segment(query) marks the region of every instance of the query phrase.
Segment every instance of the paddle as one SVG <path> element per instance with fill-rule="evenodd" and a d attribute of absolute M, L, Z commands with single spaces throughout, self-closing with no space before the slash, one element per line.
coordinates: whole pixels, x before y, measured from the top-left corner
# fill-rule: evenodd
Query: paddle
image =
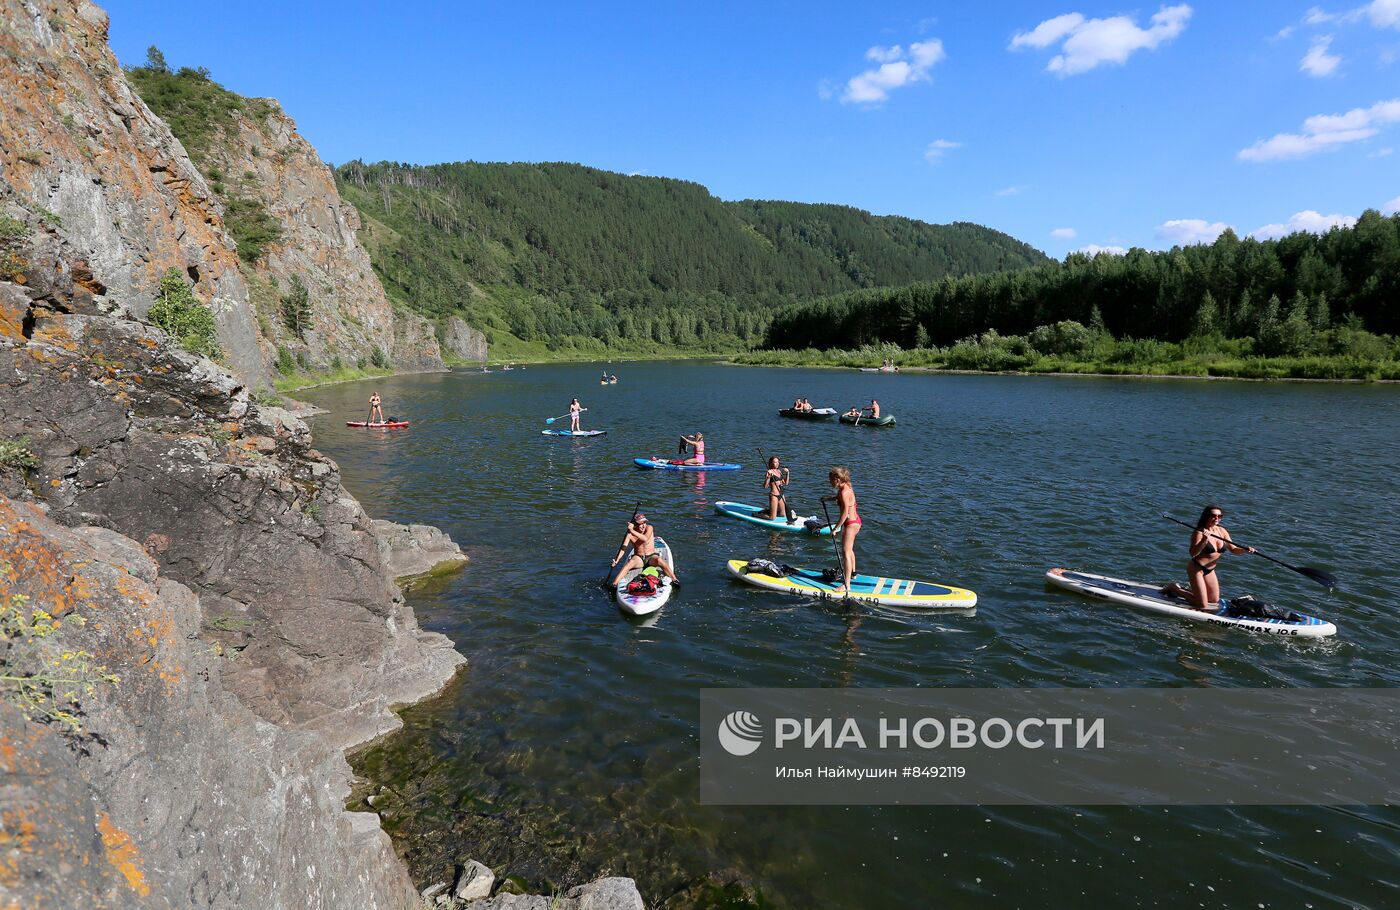
<path fill-rule="evenodd" d="M 1338 579 L 1330 573 L 1316 568 L 1294 566 L 1256 550 L 1254 554 L 1302 575 L 1330 590 L 1338 587 Z M 1196 530 L 1195 526 L 1163 513 L 1161 517 L 1180 525 Z M 1236 546 L 1244 546 L 1237 542 L 1228 541 L 1213 534 L 1206 532 L 1208 536 Z"/>
<path fill-rule="evenodd" d="M 843 556 L 840 548 L 837 542 L 837 536 L 835 532 L 835 526 L 831 521 L 827 507 L 827 503 L 828 497 L 821 497 L 821 502 L 824 514 L 827 520 L 828 527 L 832 529 L 831 538 L 838 562 L 839 567 L 844 581 L 846 569 Z M 849 587 L 844 595 L 844 600 L 849 600 L 850 596 Z"/>
<path fill-rule="evenodd" d="M 571 416 L 572 411 L 556 417 L 549 418 L 545 420 L 546 424 L 551 424 L 560 419 Z M 586 408 L 581 408 L 580 413 L 589 410 Z"/>
<path fill-rule="evenodd" d="M 611 565 L 599 583 L 602 588 L 610 587 L 614 582 L 618 567 L 624 564 L 620 554 L 617 562 Z M 640 507 L 640 500 L 634 505 L 629 522 L 629 528 L 634 521 Z"/>

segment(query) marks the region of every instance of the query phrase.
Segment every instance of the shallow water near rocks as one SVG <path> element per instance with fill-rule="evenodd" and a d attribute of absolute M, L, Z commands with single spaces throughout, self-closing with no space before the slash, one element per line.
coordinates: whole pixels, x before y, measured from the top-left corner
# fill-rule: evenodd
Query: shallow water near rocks
<path fill-rule="evenodd" d="M 1395 686 L 1400 680 L 1400 626 L 1393 594 L 1400 525 L 1400 387 L 926 375 L 748 368 L 683 362 L 610 364 L 620 384 L 599 387 L 600 365 L 533 366 L 512 372 L 434 374 L 320 388 L 305 396 L 331 412 L 312 421 L 318 447 L 339 461 L 347 485 L 374 517 L 438 524 L 462 544 L 472 564 L 409 595 L 423 626 L 448 634 L 470 663 L 442 696 L 404 712 L 406 730 L 356 758 L 356 771 L 386 789 L 376 804 L 418 879 L 431 882 L 468 855 L 540 886 L 566 887 L 606 872 L 635 877 L 649 903 L 699 904 L 696 880 L 740 877 L 776 907 L 1021 906 L 1387 907 L 1400 905 L 1400 811 L 1386 808 L 726 808 L 698 806 L 698 690 L 703 687 L 1226 687 Z M 716 499 L 760 503 L 759 451 L 778 453 L 794 471 L 793 506 L 816 513 L 828 465 L 849 465 L 865 523 L 858 545 L 861 570 L 960 584 L 980 594 L 976 615 L 915 616 L 864 608 L 851 613 L 768 594 L 728 579 L 723 561 L 760 555 L 812 567 L 835 563 L 828 541 L 774 534 L 713 513 Z M 1247 592 L 1336 621 L 1341 634 L 1321 643 L 1264 639 L 1129 611 L 1045 587 L 1043 571 L 1057 565 L 1156 582 L 1182 577 L 1186 531 L 1161 520 L 1164 511 L 1190 522 L 1206 501 L 1220 502 L 1234 537 L 1290 562 L 1329 568 L 1346 587 L 1333 595 L 1263 560 L 1228 556 L 1220 570 L 1226 594 Z M 683 586 L 651 623 L 628 621 L 597 584 L 637 501 L 675 550 Z M 775 412 L 800 395 L 839 409 L 877 397 L 899 426 L 875 429 L 783 420 Z M 636 470 L 632 457 L 675 453 L 678 433 L 705 432 L 710 460 L 742 462 L 742 471 L 707 476 Z M 607 436 L 573 440 L 539 435 L 576 395 L 588 409 L 583 427 L 609 429 Z M 373 388 L 408 431 L 352 431 Z"/>

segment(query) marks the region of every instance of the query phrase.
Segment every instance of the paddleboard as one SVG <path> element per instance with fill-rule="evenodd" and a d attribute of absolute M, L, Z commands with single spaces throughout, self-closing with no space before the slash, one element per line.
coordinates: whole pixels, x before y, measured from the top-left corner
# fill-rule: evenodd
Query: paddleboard
<path fill-rule="evenodd" d="M 841 581 L 825 582 L 820 571 L 798 568 L 785 578 L 747 572 L 747 560 L 728 560 L 727 566 L 730 573 L 739 579 L 753 585 L 793 596 L 818 598 L 825 600 L 843 600 L 913 609 L 967 609 L 976 606 L 978 596 L 970 590 L 929 582 L 881 577 L 858 574 L 853 577 L 849 596 L 835 591 Z"/>
<path fill-rule="evenodd" d="M 604 435 L 608 431 L 604 430 L 575 431 L 564 429 L 543 430 L 541 435 L 558 436 L 588 437 Z"/>
<path fill-rule="evenodd" d="M 1295 637 L 1327 637 L 1337 633 L 1334 623 L 1304 614 L 1302 622 L 1228 615 L 1228 599 L 1221 599 L 1226 612 L 1206 612 L 1193 609 L 1182 600 L 1162 595 L 1160 586 L 1134 582 L 1054 567 L 1046 573 L 1046 580 L 1052 584 L 1081 594 L 1195 622 L 1224 627 L 1231 627 L 1257 633 Z"/>
<path fill-rule="evenodd" d="M 644 616 L 658 611 L 670 598 L 673 587 L 671 581 L 663 576 L 662 585 L 654 595 L 633 595 L 626 592 L 626 584 L 640 573 L 642 566 L 629 571 L 617 581 L 614 590 L 620 609 L 629 615 Z M 656 552 L 674 571 L 676 567 L 671 547 L 658 535 L 655 539 Z M 633 554 L 633 548 L 629 547 L 622 560 L 624 564 Z"/>
<path fill-rule="evenodd" d="M 361 421 L 347 421 L 345 426 L 360 428 L 405 428 L 409 426 L 409 421 L 403 421 L 369 422 Z"/>
<path fill-rule="evenodd" d="M 805 523 L 816 516 L 800 516 L 791 524 L 784 518 L 772 519 L 765 517 L 766 509 L 736 502 L 718 501 L 714 504 L 716 512 L 774 530 L 795 533 L 804 533 L 818 536 L 831 534 L 831 528 L 823 521 L 820 527 L 815 530 L 810 530 Z"/>
<path fill-rule="evenodd" d="M 634 462 L 639 468 L 665 470 L 692 471 L 702 472 L 711 471 L 733 471 L 741 469 L 741 465 L 730 463 L 717 463 L 698 465 L 673 464 L 666 460 L 639 458 L 634 458 Z"/>

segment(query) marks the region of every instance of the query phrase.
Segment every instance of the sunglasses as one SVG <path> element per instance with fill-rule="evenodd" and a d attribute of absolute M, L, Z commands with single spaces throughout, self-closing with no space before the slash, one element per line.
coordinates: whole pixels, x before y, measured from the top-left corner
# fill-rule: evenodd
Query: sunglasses
<path fill-rule="evenodd" d="M 1214 513 L 1209 513 L 1209 518 L 1219 519 L 1223 518 L 1223 513 L 1218 512 Z"/>

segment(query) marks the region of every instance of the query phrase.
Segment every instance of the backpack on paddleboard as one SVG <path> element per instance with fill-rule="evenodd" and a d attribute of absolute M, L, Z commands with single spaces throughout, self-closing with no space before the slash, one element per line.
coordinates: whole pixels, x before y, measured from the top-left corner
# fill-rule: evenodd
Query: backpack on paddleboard
<path fill-rule="evenodd" d="M 745 568 L 745 573 L 756 573 L 779 578 L 786 577 L 789 573 L 789 567 L 780 565 L 764 558 L 756 558 L 749 561 Z"/>
<path fill-rule="evenodd" d="M 627 583 L 625 590 L 627 594 L 641 596 L 648 596 L 656 594 L 661 585 L 659 576 L 652 574 L 639 574 Z"/>
<path fill-rule="evenodd" d="M 1306 618 L 1297 612 L 1270 604 L 1249 595 L 1229 599 L 1224 615 L 1233 617 L 1259 619 L 1273 619 L 1299 623 L 1304 622 Z"/>

